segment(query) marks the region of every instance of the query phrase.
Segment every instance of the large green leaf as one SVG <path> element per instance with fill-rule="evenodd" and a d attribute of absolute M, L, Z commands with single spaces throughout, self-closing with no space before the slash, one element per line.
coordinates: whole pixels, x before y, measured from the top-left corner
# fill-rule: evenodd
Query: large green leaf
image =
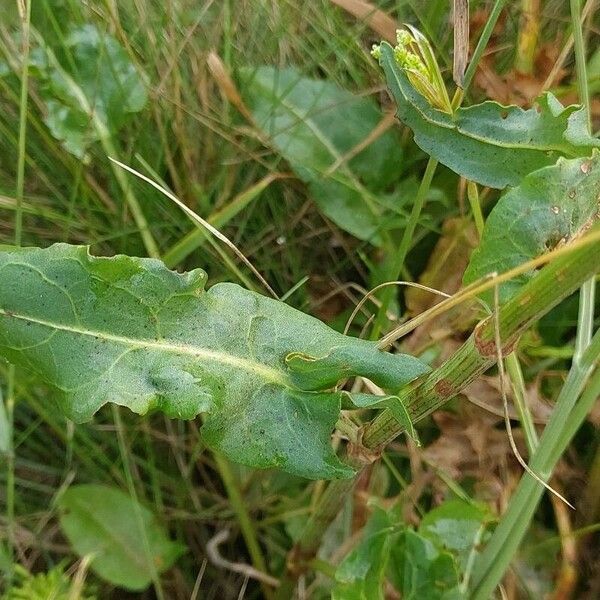
<path fill-rule="evenodd" d="M 40 34 L 36 34 L 37 45 L 31 53 L 32 73 L 41 83 L 41 92 L 46 105 L 45 122 L 56 139 L 61 141 L 67 150 L 80 158 L 84 158 L 87 146 L 111 132 L 118 131 L 126 122 L 131 114 L 140 111 L 146 103 L 147 94 L 143 79 L 125 51 L 113 37 L 99 31 L 94 25 L 88 24 L 72 30 L 66 38 L 64 46 L 58 54 L 46 44 Z"/>
<path fill-rule="evenodd" d="M 151 583 L 153 571 L 159 573 L 169 568 L 184 550 L 183 546 L 170 540 L 151 512 L 117 489 L 100 485 L 77 485 L 69 488 L 59 500 L 60 518 L 61 527 L 78 556 L 92 555 L 91 569 L 104 579 L 114 584 L 133 590 L 143 590 Z"/>
<path fill-rule="evenodd" d="M 380 61 L 386 75 L 387 82 L 397 104 L 399 119 L 413 130 L 415 143 L 422 149 L 440 162 L 466 178 L 490 187 L 499 188 L 517 185 L 523 177 L 533 171 L 556 162 L 559 156 L 573 157 L 589 155 L 593 147 L 600 147 L 600 141 L 587 133 L 586 115 L 583 108 L 576 106 L 565 107 L 549 92 L 538 98 L 537 107 L 525 110 L 515 106 L 504 106 L 492 101 L 456 110 L 452 115 L 432 107 L 429 103 L 410 83 L 405 73 L 395 60 L 393 48 L 383 41 Z"/>
<path fill-rule="evenodd" d="M 600 154 L 596 151 L 592 157 L 571 160 L 559 159 L 556 165 L 543 168 L 525 177 L 519 186 L 504 194 L 491 212 L 486 222 L 480 246 L 474 251 L 464 277 L 466 285 L 493 271 L 504 272 L 527 261 L 543 254 L 575 238 L 586 230 L 598 216 L 598 191 L 600 187 Z M 500 286 L 500 300 L 505 301 L 533 276 L 533 271 L 514 278 Z M 489 302 L 493 298 L 490 291 L 485 297 Z"/>
<path fill-rule="evenodd" d="M 58 244 L 46 249 L 0 249 L 0 354 L 15 363 L 30 367 L 58 390 L 59 403 L 66 414 L 77 422 L 86 421 L 107 401 L 123 405 L 140 414 L 157 408 L 171 417 L 189 419 L 206 412 L 202 433 L 206 443 L 235 461 L 257 467 L 277 467 L 310 478 L 349 477 L 353 472 L 339 461 L 330 446 L 330 436 L 338 417 L 342 395 L 335 387 L 340 380 L 356 375 L 366 376 L 386 390 L 396 390 L 428 369 L 414 357 L 380 352 L 374 343 L 341 335 L 315 319 L 284 304 L 228 283 L 218 284 L 205 291 L 206 274 L 199 269 L 182 275 L 167 269 L 161 261 L 120 256 L 109 258 L 92 258 L 85 247 Z"/>
<path fill-rule="evenodd" d="M 364 140 L 376 127 L 383 116 L 371 99 L 356 96 L 330 82 L 306 78 L 293 68 L 280 69 L 264 66 L 253 69 L 242 70 L 240 74 L 241 91 L 257 125 L 300 178 L 308 184 L 312 197 L 323 213 L 343 229 L 362 239 L 377 243 L 381 241 L 380 232 L 385 223 L 381 216 L 385 211 L 385 204 L 381 197 L 388 186 L 397 180 L 401 170 L 402 155 L 396 131 L 389 130 L 331 173 L 327 171 Z"/>

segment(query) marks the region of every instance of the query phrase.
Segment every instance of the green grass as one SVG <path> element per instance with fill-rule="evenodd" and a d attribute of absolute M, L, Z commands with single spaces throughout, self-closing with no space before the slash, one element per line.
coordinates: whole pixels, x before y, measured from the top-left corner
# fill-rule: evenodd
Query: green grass
<path fill-rule="evenodd" d="M 369 95 L 391 109 L 379 68 L 368 52 L 379 36 L 327 0 L 188 0 L 79 3 L 74 0 L 33 2 L 32 26 L 65 62 L 71 60 L 64 41 L 70 26 L 91 23 L 117 39 L 147 81 L 148 103 L 110 141 L 119 160 L 163 182 L 201 217 L 208 219 L 270 174 L 291 172 L 287 164 L 225 98 L 205 62 L 211 49 L 218 53 L 228 70 L 250 65 L 296 66 L 305 76 L 326 79 L 356 93 Z M 186 544 L 188 552 L 146 592 L 129 596 L 88 574 L 102 598 L 190 598 L 198 575 L 202 571 L 201 598 L 237 598 L 244 581 L 241 575 L 206 562 L 206 546 L 217 531 L 230 528 L 232 535 L 219 549 L 228 560 L 246 562 L 281 575 L 289 548 L 320 493 L 321 486 L 275 471 L 262 472 L 224 463 L 204 449 L 196 422 L 169 421 L 161 416 L 140 417 L 121 410 L 116 422 L 110 410 L 103 409 L 91 423 L 74 426 L 55 410 L 51 393 L 29 373 L 0 364 L 0 386 L 6 399 L 14 382 L 14 466 L 0 469 L 0 539 L 12 539 L 14 559 L 32 572 L 47 571 L 65 559 L 71 564 L 77 562 L 56 525 L 56 499 L 72 481 L 115 484 L 152 508 L 173 535 Z M 57 241 L 91 245 L 94 254 L 148 254 L 124 192 L 130 186 L 161 256 L 167 255 L 195 226 L 172 202 L 148 185 L 126 174 L 117 175 L 100 142 L 90 147 L 87 162 L 67 152 L 44 125 L 43 92 L 34 76 L 25 88 L 26 99 L 21 99 L 19 18 L 13 6 L 0 26 L 0 74 L 0 243 L 46 246 Z M 384 257 L 376 250 L 343 232 L 319 213 L 304 183 L 292 177 L 272 181 L 220 228 L 281 295 L 302 283 L 286 301 L 341 328 L 361 295 L 349 282 L 368 289 L 378 277 Z M 433 204 L 415 224 L 414 234 L 402 240 L 401 276 L 416 280 L 426 264 L 445 219 L 469 212 L 466 194 L 461 194 L 457 177 L 440 167 L 431 183 L 445 202 Z M 382 1 L 376 4 L 399 21 L 414 23 L 430 36 L 442 67 L 452 64 L 447 2 Z M 174 266 L 181 270 L 203 267 L 212 282 L 227 280 L 261 288 L 251 274 L 227 248 L 206 242 Z M 366 493 L 391 495 L 396 475 L 410 481 L 419 470 L 403 444 L 390 460 L 391 469 L 380 467 L 380 478 L 366 483 Z M 500 68 L 511 67 L 519 28 L 519 3 L 507 3 L 503 33 L 491 42 Z M 548 1 L 540 18 L 545 42 L 568 32 L 569 10 L 560 3 Z M 426 170 L 427 158 L 402 131 L 406 160 L 418 183 Z M 353 534 L 352 525 L 340 523 L 324 542 L 334 549 Z M 435 484 L 414 501 L 427 508 L 446 486 L 434 475 Z M 541 367 L 541 378 L 565 374 L 566 360 L 556 360 Z M 528 385 L 538 376 L 536 359 L 525 355 L 524 370 Z M 584 475 L 593 458 L 575 446 L 579 474 Z M 546 506 L 537 524 L 556 534 L 555 520 Z M 264 586 L 250 580 L 244 598 L 265 598 Z M 429 420 L 421 437 L 433 440 L 440 434 L 437 426 Z M 473 85 L 468 100 L 482 99 L 482 90 Z M 405 318 L 402 294 L 392 308 Z M 491 193 L 482 207 L 486 213 L 497 195 Z M 590 433 L 592 447 L 600 444 L 597 432 Z M 473 11 L 493 3 L 471 2 Z M 474 496 L 477 482 L 468 481 L 468 492 Z M 367 320 L 363 316 L 353 332 L 357 335 Z M 567 93 L 572 87 L 567 77 L 561 89 Z M 386 331 L 392 325 L 382 320 L 377 325 Z M 584 546 L 580 552 L 596 568 Z"/>

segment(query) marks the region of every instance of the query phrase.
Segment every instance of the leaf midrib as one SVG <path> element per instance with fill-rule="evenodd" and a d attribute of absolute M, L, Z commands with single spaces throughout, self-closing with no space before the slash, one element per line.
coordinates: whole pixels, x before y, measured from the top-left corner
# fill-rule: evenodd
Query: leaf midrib
<path fill-rule="evenodd" d="M 155 340 L 129 337 L 98 330 L 86 329 L 74 326 L 50 321 L 0 308 L 0 315 L 36 324 L 50 329 L 97 339 L 146 350 L 154 350 L 176 354 L 185 354 L 200 359 L 211 360 L 222 364 L 241 369 L 260 376 L 269 381 L 290 388 L 290 383 L 281 372 L 264 364 L 227 353 L 182 343 L 176 343 L 163 340 Z"/>

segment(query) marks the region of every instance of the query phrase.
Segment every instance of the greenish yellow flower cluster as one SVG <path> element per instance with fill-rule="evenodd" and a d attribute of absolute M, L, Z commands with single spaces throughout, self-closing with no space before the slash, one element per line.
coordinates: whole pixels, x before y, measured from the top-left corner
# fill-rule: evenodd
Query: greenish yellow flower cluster
<path fill-rule="evenodd" d="M 414 87 L 435 107 L 445 112 L 452 113 L 451 105 L 440 70 L 430 45 L 426 38 L 414 27 L 406 25 L 408 29 L 396 30 L 397 45 L 392 48 L 395 61 L 400 68 L 405 71 L 408 78 Z M 380 45 L 374 44 L 370 54 L 379 61 L 382 55 Z"/>
<path fill-rule="evenodd" d="M 417 43 L 413 36 L 406 30 L 397 30 L 396 34 L 397 38 L 397 44 L 394 48 L 394 55 L 397 62 L 402 68 L 419 72 L 425 76 L 429 75 L 428 71 L 417 51 Z"/>
<path fill-rule="evenodd" d="M 426 67 L 418 53 L 418 49 L 417 42 L 413 36 L 406 30 L 397 30 L 396 34 L 397 38 L 397 45 L 393 48 L 395 60 L 401 68 L 418 72 L 425 76 L 429 75 Z M 379 60 L 381 56 L 381 46 L 375 43 L 372 47 L 371 54 L 375 59 Z"/>

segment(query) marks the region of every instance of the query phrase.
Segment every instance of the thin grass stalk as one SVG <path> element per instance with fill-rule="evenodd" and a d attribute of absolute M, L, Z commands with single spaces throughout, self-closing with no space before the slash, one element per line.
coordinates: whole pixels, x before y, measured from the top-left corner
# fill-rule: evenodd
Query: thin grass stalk
<path fill-rule="evenodd" d="M 496 0 L 479 39 L 470 62 L 465 72 L 462 90 L 464 95 L 470 87 L 478 65 L 490 39 L 504 5 L 506 4 L 506 0 Z"/>
<path fill-rule="evenodd" d="M 264 557 L 258 541 L 254 525 L 243 499 L 241 491 L 233 473 L 231 466 L 227 460 L 222 456 L 215 452 L 213 455 L 218 469 L 219 475 L 225 488 L 229 501 L 238 521 L 245 543 L 253 565 L 256 569 L 264 573 L 268 573 L 268 571 Z M 266 600 L 270 600 L 273 596 L 272 590 L 265 582 L 261 580 L 261 586 L 263 595 Z"/>
<path fill-rule="evenodd" d="M 481 240 L 483 236 L 485 221 L 481 207 L 477 185 L 474 181 L 467 181 L 467 197 L 470 205 L 476 228 L 479 240 Z"/>
<path fill-rule="evenodd" d="M 19 129 L 17 163 L 16 192 L 15 229 L 14 241 L 16 246 L 20 246 L 22 242 L 22 231 L 26 145 L 28 90 L 30 38 L 31 0 L 19 3 L 22 28 L 21 85 L 19 107 Z M 7 534 L 9 561 L 9 579 L 12 581 L 15 537 L 15 459 L 14 436 L 14 410 L 15 404 L 16 370 L 14 365 L 10 365 L 8 371 L 6 407 L 7 445 L 6 467 L 7 471 L 6 482 L 6 506 Z"/>
<path fill-rule="evenodd" d="M 395 280 L 399 279 L 405 261 L 413 239 L 414 233 L 430 190 L 432 180 L 438 165 L 438 161 L 430 157 L 429 159 L 422 179 L 405 229 L 398 249 L 393 258 L 392 266 L 388 275 L 391 280 Z M 388 307 L 395 292 L 394 288 L 391 287 L 385 290 L 375 321 L 371 336 L 372 340 L 378 338 L 384 326 Z"/>
<path fill-rule="evenodd" d="M 583 33 L 581 7 L 580 0 L 570 0 L 571 17 L 573 29 L 574 45 L 576 63 L 577 83 L 579 98 L 586 111 L 588 132 L 591 133 L 591 120 L 590 99 L 587 75 L 586 56 Z M 595 290 L 595 279 L 591 278 L 581 287 L 574 362 L 578 361 L 590 342 L 593 330 Z"/>
<path fill-rule="evenodd" d="M 143 518 L 141 513 L 138 495 L 135 485 L 131 463 L 129 456 L 129 450 L 125 434 L 125 430 L 121 419 L 119 406 L 112 405 L 112 413 L 117 432 L 118 445 L 129 494 L 134 502 L 134 507 L 135 517 L 141 534 L 146 563 L 150 574 L 157 600 L 165 600 L 165 596 L 158 571 L 154 562 L 149 540 Z"/>
<path fill-rule="evenodd" d="M 578 364 L 574 364 L 561 391 L 551 418 L 542 435 L 538 446 L 530 461 L 531 469 L 545 481 L 549 480 L 552 471 L 600 395 L 600 369 L 597 362 L 600 357 L 600 332 L 597 332 Z M 504 575 L 512 559 L 528 529 L 539 502 L 544 492 L 544 487 L 529 475 L 525 473 L 510 501 L 506 511 L 476 564 L 473 580 L 471 600 L 488 600 Z M 579 401 L 578 400 L 588 381 L 587 389 Z M 590 381 L 594 367 L 595 373 Z"/>
<path fill-rule="evenodd" d="M 538 443 L 538 436 L 531 412 L 527 403 L 527 397 L 524 378 L 519 360 L 517 356 L 516 352 L 512 352 L 505 361 L 513 392 L 513 401 L 519 417 L 519 421 L 524 434 L 529 454 L 533 453 Z"/>

